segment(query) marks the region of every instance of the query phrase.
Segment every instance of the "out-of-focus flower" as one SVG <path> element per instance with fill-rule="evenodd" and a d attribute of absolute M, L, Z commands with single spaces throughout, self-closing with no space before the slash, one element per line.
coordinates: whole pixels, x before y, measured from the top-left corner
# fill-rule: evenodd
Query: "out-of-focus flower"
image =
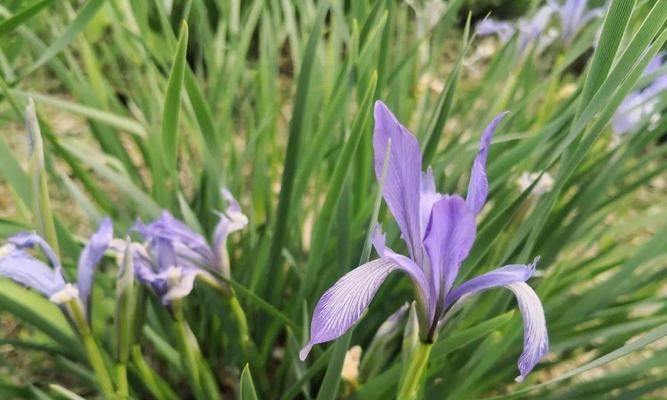
<path fill-rule="evenodd" d="M 558 15 L 560 22 L 560 35 L 564 43 L 571 43 L 577 33 L 587 24 L 592 20 L 603 16 L 605 11 L 605 7 L 601 7 L 587 10 L 587 6 L 588 0 L 565 0 L 561 5 L 555 0 L 548 0 L 548 4 Z"/>
<path fill-rule="evenodd" d="M 310 340 L 300 353 L 301 359 L 305 359 L 313 345 L 336 339 L 357 322 L 388 275 L 397 270 L 407 274 L 414 284 L 421 341 L 431 343 L 442 319 L 454 306 L 470 296 L 484 290 L 499 287 L 507 288 L 515 294 L 524 322 L 524 349 L 518 364 L 520 375 L 517 379 L 522 380 L 548 351 L 548 341 L 545 318 L 539 298 L 526 282 L 533 273 L 539 258 L 527 265 L 508 265 L 454 286 L 461 265 L 468 255 L 476 235 L 476 218 L 486 202 L 489 188 L 486 173 L 486 163 L 492 135 L 506 113 L 497 116 L 482 134 L 479 150 L 474 160 L 466 197 L 437 193 L 431 169 L 421 172 L 422 158 L 418 141 L 395 117 L 381 101 L 375 104 L 375 128 L 373 140 L 376 176 L 381 180 L 386 150 L 391 142 L 383 194 L 384 199 L 397 222 L 409 252 L 409 257 L 395 253 L 385 243 L 385 236 L 378 224 L 373 235 L 373 245 L 380 258 L 361 265 L 344 276 L 322 295 L 313 312 Z"/>
<path fill-rule="evenodd" d="M 359 369 L 362 351 L 362 347 L 355 345 L 347 351 L 345 357 L 341 373 L 342 378 L 346 381 L 355 386 L 358 384 L 359 373 Z"/>
<path fill-rule="evenodd" d="M 143 250 L 134 252 L 135 273 L 139 281 L 151 287 L 165 304 L 186 296 L 192 291 L 195 279 L 200 276 L 211 282 L 215 281 L 206 268 L 217 270 L 228 276 L 229 263 L 226 242 L 229 234 L 242 229 L 247 225 L 248 219 L 241 211 L 240 207 L 229 191 L 223 190 L 223 196 L 229 205 L 226 211 L 220 214 L 220 220 L 214 231 L 214 237 L 212 245 L 202 236 L 171 215 L 168 211 L 164 211 L 160 218 L 148 224 L 138 221 L 132 229 L 140 234 L 146 242 Z M 122 244 L 117 247 L 116 251 L 124 251 Z"/>
<path fill-rule="evenodd" d="M 544 172 L 544 173 L 532 191 L 532 195 L 539 196 L 549 192 L 553 187 L 554 182 L 552 176 L 548 172 Z M 534 181 L 540 177 L 540 173 L 536 172 L 524 172 L 520 177 L 517 182 L 518 186 L 522 192 L 529 188 Z"/>
<path fill-rule="evenodd" d="M 648 123 L 650 129 L 655 126 L 660 117 L 661 108 L 659 96 L 667 90 L 667 74 L 662 74 L 642 89 L 631 92 L 623 101 L 615 113 L 612 122 L 612 128 L 615 134 L 615 141 L 620 143 L 620 137 L 627 134 L 633 133 Z M 644 71 L 643 76 L 649 76 L 665 65 L 665 57 L 666 53 L 661 53 L 652 60 Z"/>
<path fill-rule="evenodd" d="M 499 39 L 502 43 L 507 43 L 516 33 L 518 36 L 518 52 L 520 55 L 524 53 L 534 41 L 538 40 L 549 24 L 553 11 L 551 7 L 547 6 L 543 6 L 530 18 L 522 18 L 515 24 L 505 21 L 499 21 L 491 18 L 487 18 L 479 22 L 475 28 L 477 35 L 482 36 L 497 35 Z M 541 42 L 538 41 L 538 47 L 540 51 L 547 47 L 550 42 L 549 38 L 545 37 Z"/>
<path fill-rule="evenodd" d="M 89 309 L 89 302 L 95 268 L 104 255 L 113 236 L 112 221 L 108 218 L 104 218 L 98 229 L 90 238 L 80 255 L 77 266 L 77 284 L 72 284 L 67 282 L 63 274 L 62 265 L 50 245 L 40 236 L 31 232 L 23 232 L 9 238 L 7 244 L 0 248 L 0 275 L 8 278 L 20 284 L 38 291 L 51 301 L 57 304 L 64 304 L 78 298 L 85 309 Z M 48 261 L 48 265 L 24 250 L 36 247 L 40 249 Z"/>

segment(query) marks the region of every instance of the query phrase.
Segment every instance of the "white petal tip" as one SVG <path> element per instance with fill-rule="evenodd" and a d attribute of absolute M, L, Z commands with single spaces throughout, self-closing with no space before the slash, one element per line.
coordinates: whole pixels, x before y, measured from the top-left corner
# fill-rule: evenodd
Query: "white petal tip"
<path fill-rule="evenodd" d="M 520 383 L 522 383 L 525 379 L 526 378 L 522 375 L 515 377 L 515 382 Z"/>
<path fill-rule="evenodd" d="M 305 361 L 308 355 L 311 350 L 313 345 L 310 343 L 303 347 L 299 353 L 299 357 L 301 361 Z"/>

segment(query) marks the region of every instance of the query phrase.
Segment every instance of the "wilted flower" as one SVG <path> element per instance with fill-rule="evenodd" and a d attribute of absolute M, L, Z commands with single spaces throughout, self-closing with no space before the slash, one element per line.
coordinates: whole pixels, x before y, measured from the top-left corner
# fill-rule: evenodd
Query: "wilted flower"
<path fill-rule="evenodd" d="M 79 298 L 83 307 L 88 308 L 89 299 L 92 287 L 95 268 L 102 258 L 113 236 L 113 227 L 110 219 L 105 218 L 90 239 L 80 254 L 77 267 L 77 284 L 68 283 L 63 274 L 62 266 L 51 246 L 40 236 L 31 232 L 23 232 L 9 238 L 7 244 L 0 248 L 0 275 L 11 279 L 20 284 L 38 291 L 56 304 L 64 304 Z M 51 266 L 34 257 L 24 250 L 39 247 Z"/>
<path fill-rule="evenodd" d="M 394 116 L 381 101 L 375 104 L 375 129 L 374 133 L 375 171 L 378 178 L 382 175 L 384 157 L 389 141 L 391 146 L 383 191 L 384 198 L 399 227 L 409 252 L 409 257 L 395 253 L 385 245 L 385 236 L 378 225 L 373 236 L 373 244 L 380 258 L 361 265 L 344 276 L 323 294 L 315 308 L 312 321 L 310 340 L 300 353 L 301 359 L 305 359 L 313 345 L 333 340 L 345 333 L 361 316 L 388 275 L 395 271 L 401 271 L 410 277 L 415 288 L 421 340 L 430 343 L 434 338 L 441 320 L 457 301 L 486 289 L 504 287 L 512 291 L 517 298 L 524 322 L 524 350 L 519 360 L 520 380 L 524 377 L 548 351 L 548 338 L 542 306 L 536 294 L 525 282 L 533 274 L 538 258 L 530 265 L 508 265 L 454 286 L 461 265 L 468 255 L 476 235 L 476 216 L 485 204 L 488 193 L 488 183 L 485 170 L 487 157 L 492 136 L 505 113 L 495 118 L 482 134 L 479 151 L 474 161 L 466 199 L 458 195 L 436 193 L 434 180 L 431 170 L 421 173 L 422 158 L 418 141 Z"/>
<path fill-rule="evenodd" d="M 146 240 L 146 244 L 141 251 L 134 251 L 134 264 L 136 276 L 141 282 L 150 286 L 165 304 L 183 297 L 192 291 L 195 279 L 200 276 L 213 283 L 214 279 L 207 269 L 217 270 L 228 276 L 229 265 L 226 244 L 227 237 L 230 233 L 243 229 L 248 223 L 247 217 L 242 213 L 239 205 L 229 191 L 223 189 L 222 193 L 228 204 L 226 211 L 220 214 L 220 220 L 214 231 L 214 237 L 212 245 L 202 236 L 171 215 L 168 211 L 164 211 L 160 218 L 148 224 L 138 221 L 132 228 Z M 123 251 L 122 244 L 117 250 Z"/>
<path fill-rule="evenodd" d="M 544 172 L 540 178 L 540 173 L 534 172 L 524 172 L 520 177 L 517 182 L 518 186 L 522 192 L 526 190 L 536 179 L 541 178 L 532 191 L 533 195 L 539 196 L 549 192 L 553 187 L 554 182 L 552 176 L 548 172 Z"/>
<path fill-rule="evenodd" d="M 634 132 L 648 122 L 654 125 L 659 118 L 660 113 L 658 96 L 667 89 L 667 74 L 662 74 L 644 88 L 630 93 L 623 101 L 615 113 L 612 122 L 612 128 L 617 137 L 626 134 Z M 664 59 L 666 53 L 659 53 L 649 64 L 644 71 L 643 76 L 647 76 L 652 74 L 665 65 Z"/>
<path fill-rule="evenodd" d="M 561 30 L 561 37 L 564 43 L 570 43 L 578 32 L 588 23 L 592 20 L 603 16 L 605 11 L 605 7 L 601 7 L 589 10 L 587 10 L 587 6 L 588 0 L 564 0 L 563 4 L 559 4 L 556 0 L 548 0 L 548 5 L 559 15 Z"/>

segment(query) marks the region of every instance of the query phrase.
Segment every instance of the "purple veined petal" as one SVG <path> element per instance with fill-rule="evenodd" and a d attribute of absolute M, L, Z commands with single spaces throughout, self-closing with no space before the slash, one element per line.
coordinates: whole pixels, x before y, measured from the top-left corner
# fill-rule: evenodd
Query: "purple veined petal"
<path fill-rule="evenodd" d="M 522 317 L 524 326 L 523 351 L 518 360 L 518 367 L 520 374 L 515 380 L 521 383 L 534 367 L 549 351 L 549 342 L 545 316 L 542 305 L 537 295 L 532 288 L 524 282 L 512 282 L 503 286 L 512 291 L 516 297 Z"/>
<path fill-rule="evenodd" d="M 499 21 L 492 18 L 485 18 L 485 19 L 476 24 L 475 31 L 477 35 L 482 36 L 497 35 L 499 39 L 502 43 L 507 43 L 516 31 L 515 27 L 511 23 L 504 21 Z"/>
<path fill-rule="evenodd" d="M 398 224 L 403 238 L 407 245 L 411 256 L 419 263 L 421 245 L 419 211 L 419 199 L 421 175 L 421 152 L 417 140 L 406 128 L 401 125 L 384 103 L 377 101 L 374 108 L 375 125 L 373 139 L 375 172 L 378 182 L 382 175 L 386 150 L 389 140 L 391 140 L 391 149 L 384 183 L 383 194 L 385 201 Z"/>
<path fill-rule="evenodd" d="M 51 265 L 57 270 L 61 270 L 61 264 L 50 245 L 40 236 L 33 232 L 21 232 L 9 238 L 8 242 L 20 249 L 39 247 L 48 260 Z"/>
<path fill-rule="evenodd" d="M 476 236 L 476 228 L 475 215 L 468 207 L 464 199 L 457 195 L 451 195 L 443 198 L 433 205 L 428 231 L 424 243 L 429 257 L 437 292 L 440 298 L 444 301 L 445 296 L 449 291 L 458 274 L 460 266 L 468 255 Z"/>
<path fill-rule="evenodd" d="M 485 204 L 488 194 L 488 179 L 486 173 L 486 165 L 490 143 L 498 125 L 509 112 L 505 111 L 494 118 L 484 131 L 481 137 L 478 152 L 474 160 L 467 192 L 466 202 L 474 214 L 478 214 Z"/>
<path fill-rule="evenodd" d="M 104 218 L 98 229 L 90 238 L 80 255 L 77 268 L 77 286 L 82 304 L 87 307 L 92 286 L 94 273 L 96 267 L 104 255 L 113 237 L 113 226 L 110 218 Z"/>
<path fill-rule="evenodd" d="M 401 266 L 386 259 L 377 259 L 362 265 L 347 273 L 322 295 L 314 310 L 311 326 L 310 339 L 299 354 L 301 361 L 305 360 L 313 345 L 333 340 L 344 334 L 353 324 L 357 322 L 363 313 L 368 307 L 372 299 L 381 285 L 390 273 L 400 270 L 411 274 Z"/>
<path fill-rule="evenodd" d="M 61 273 L 43 263 L 24 251 L 16 247 L 12 243 L 0 248 L 0 259 L 0 275 L 10 279 L 22 285 L 38 291 L 48 298 L 61 290 L 65 287 L 66 283 Z"/>
<path fill-rule="evenodd" d="M 470 279 L 462 283 L 446 295 L 445 308 L 447 308 L 460 298 L 467 295 L 471 295 L 481 291 L 506 285 L 515 282 L 523 282 L 529 279 L 535 271 L 536 266 L 539 261 L 540 257 L 536 257 L 532 263 L 527 265 L 519 264 L 508 265 Z"/>
<path fill-rule="evenodd" d="M 539 260 L 537 256 L 531 265 L 509 265 L 466 281 L 448 294 L 445 307 L 449 307 L 464 296 L 469 296 L 484 290 L 500 287 L 504 287 L 512 291 L 517 299 L 524 323 L 524 349 L 519 359 L 518 366 L 521 375 L 515 379 L 520 383 L 533 368 L 549 351 L 548 336 L 542 304 L 534 291 L 525 282 L 532 275 Z"/>

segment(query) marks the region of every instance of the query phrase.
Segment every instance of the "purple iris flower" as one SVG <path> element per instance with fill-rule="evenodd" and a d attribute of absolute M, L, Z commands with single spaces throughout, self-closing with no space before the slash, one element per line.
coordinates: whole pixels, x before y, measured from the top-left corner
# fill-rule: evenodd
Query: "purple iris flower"
<path fill-rule="evenodd" d="M 592 20 L 603 16 L 605 11 L 605 7 L 601 7 L 589 10 L 587 10 L 587 6 L 588 0 L 565 0 L 561 5 L 555 0 L 548 0 L 548 4 L 559 16 L 561 27 L 561 37 L 564 43 L 570 43 L 578 32 L 588 23 Z"/>
<path fill-rule="evenodd" d="M 530 265 L 508 265 L 455 286 L 460 266 L 467 257 L 476 236 L 476 217 L 484 205 L 488 194 L 488 184 L 485 168 L 492 134 L 506 113 L 497 116 L 482 134 L 479 150 L 473 163 L 467 197 L 437 193 L 431 169 L 421 172 L 422 157 L 418 141 L 395 117 L 383 103 L 378 101 L 375 106 L 375 126 L 373 142 L 375 157 L 375 170 L 378 180 L 382 173 L 385 151 L 390 140 L 391 146 L 383 191 L 383 197 L 398 224 L 402 238 L 408 248 L 409 256 L 397 254 L 385 245 L 385 237 L 378 225 L 373 236 L 373 245 L 380 258 L 361 265 L 344 276 L 322 295 L 315 308 L 312 320 L 310 340 L 300 353 L 301 359 L 305 359 L 313 345 L 333 340 L 345 333 L 361 316 L 388 275 L 395 271 L 401 271 L 411 279 L 415 290 L 421 338 L 424 342 L 432 342 L 440 322 L 455 303 L 460 305 L 470 296 L 486 289 L 504 287 L 512 291 L 517 299 L 524 322 L 524 349 L 518 363 L 521 381 L 548 351 L 548 338 L 542 306 L 536 294 L 525 282 L 533 274 L 538 258 Z"/>
<path fill-rule="evenodd" d="M 542 34 L 547 27 L 551 19 L 553 12 L 552 7 L 544 6 L 539 9 L 531 18 L 527 19 L 522 18 L 515 24 L 505 21 L 499 21 L 491 18 L 487 18 L 479 22 L 476 26 L 476 31 L 477 35 L 482 36 L 497 35 L 502 43 L 506 43 L 516 34 L 518 34 L 518 50 L 519 54 L 523 54 L 530 44 L 539 39 L 538 46 L 541 50 L 547 47 L 550 41 L 544 42 L 550 38 L 542 38 Z"/>
<path fill-rule="evenodd" d="M 20 284 L 38 291 L 56 304 L 64 304 L 78 297 L 83 305 L 87 310 L 90 297 L 96 265 L 100 262 L 112 239 L 113 233 L 112 221 L 108 218 L 104 218 L 97 231 L 93 234 L 81 253 L 77 264 L 77 281 L 76 285 L 67 282 L 63 274 L 61 264 L 50 245 L 40 236 L 31 232 L 23 232 L 9 238 L 7 244 L 0 248 L 0 275 L 8 278 Z M 30 254 L 25 250 L 36 247 L 40 248 L 50 266 Z"/>
<path fill-rule="evenodd" d="M 242 212 L 239 205 L 230 192 L 225 189 L 222 193 L 229 206 L 224 213 L 219 213 L 220 220 L 214 231 L 214 239 L 212 245 L 202 236 L 171 215 L 168 211 L 164 211 L 161 217 L 147 225 L 138 220 L 133 229 L 147 241 L 145 246 L 138 246 L 133 253 L 135 273 L 139 280 L 152 288 L 165 304 L 184 297 L 192 291 L 197 276 L 210 281 L 216 281 L 207 269 L 217 270 L 227 276 L 229 275 L 229 264 L 226 243 L 228 235 L 245 227 L 249 221 Z M 115 249 L 124 252 L 122 244 Z"/>
<path fill-rule="evenodd" d="M 631 92 L 623 101 L 615 113 L 612 122 L 612 129 L 616 135 L 622 135 L 634 132 L 652 119 L 659 119 L 659 97 L 667 88 L 667 74 L 662 74 L 642 89 Z M 657 70 L 665 65 L 665 59 L 666 53 L 663 52 L 657 55 L 649 64 L 642 75 L 646 76 L 651 75 Z"/>

